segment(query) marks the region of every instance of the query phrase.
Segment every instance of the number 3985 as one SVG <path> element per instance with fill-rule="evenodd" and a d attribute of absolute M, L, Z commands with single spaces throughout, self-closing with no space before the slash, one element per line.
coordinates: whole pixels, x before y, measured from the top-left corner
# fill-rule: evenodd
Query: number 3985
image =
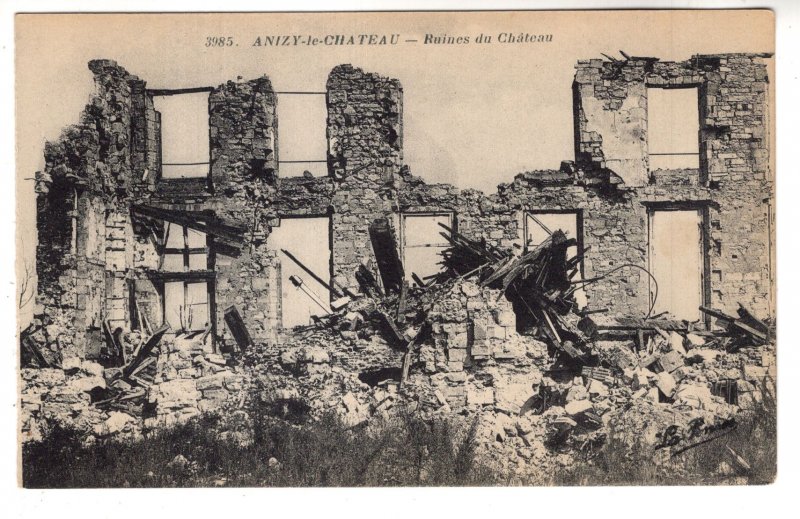
<path fill-rule="evenodd" d="M 233 37 L 229 36 L 210 36 L 206 38 L 205 47 L 229 47 L 234 45 Z"/>

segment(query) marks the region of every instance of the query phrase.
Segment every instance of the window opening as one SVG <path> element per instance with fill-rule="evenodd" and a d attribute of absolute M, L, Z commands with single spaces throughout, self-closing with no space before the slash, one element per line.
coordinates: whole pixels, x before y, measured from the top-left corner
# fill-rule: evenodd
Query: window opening
<path fill-rule="evenodd" d="M 210 141 L 208 104 L 209 96 L 208 91 L 187 93 L 154 95 L 153 100 L 155 109 L 160 115 L 161 179 L 201 178 L 209 176 L 210 152 Z"/>
<path fill-rule="evenodd" d="M 648 143 L 650 171 L 661 169 L 699 169 L 699 125 L 698 88 L 647 88 Z"/>
<path fill-rule="evenodd" d="M 427 277 L 437 274 L 442 271 L 442 252 L 450 245 L 441 234 L 446 232 L 439 224 L 453 228 L 453 213 L 428 213 L 426 214 L 403 214 L 401 220 L 402 248 L 405 277 L 409 283 L 413 283 L 413 273 L 423 280 Z"/>

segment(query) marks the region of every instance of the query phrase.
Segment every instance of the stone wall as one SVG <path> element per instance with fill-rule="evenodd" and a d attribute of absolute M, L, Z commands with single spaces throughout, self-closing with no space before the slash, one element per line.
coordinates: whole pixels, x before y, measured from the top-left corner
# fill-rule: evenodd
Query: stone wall
<path fill-rule="evenodd" d="M 402 164 L 402 87 L 399 81 L 363 71 L 350 65 L 341 65 L 334 68 L 329 75 L 327 83 L 328 127 L 328 159 L 330 172 L 338 184 L 331 201 L 333 208 L 332 222 L 333 232 L 332 248 L 334 279 L 342 285 L 357 289 L 354 273 L 361 261 L 372 256 L 367 226 L 375 219 L 385 216 L 393 211 L 392 194 L 392 183 Z"/>
<path fill-rule="evenodd" d="M 681 173 L 650 172 L 647 150 L 647 87 L 670 88 L 697 87 L 699 94 L 699 162 L 698 183 L 709 188 L 708 199 L 710 243 L 710 272 L 711 298 L 708 304 L 733 312 L 740 301 L 762 317 L 770 314 L 770 276 L 768 211 L 765 202 L 773 198 L 769 159 L 768 80 L 764 55 L 743 54 L 697 55 L 685 62 L 661 62 L 656 58 L 633 58 L 623 61 L 586 60 L 578 62 L 574 85 L 576 129 L 576 159 L 611 168 L 625 180 L 625 186 L 632 188 L 649 184 L 672 185 Z M 686 172 L 691 179 L 696 174 Z"/>
<path fill-rule="evenodd" d="M 45 169 L 36 175 L 37 210 L 37 266 L 38 288 L 35 326 L 50 326 L 50 332 L 37 340 L 44 349 L 57 350 L 59 354 L 95 357 L 98 352 L 96 342 L 102 316 L 107 315 L 106 299 L 115 297 L 106 294 L 106 253 L 116 247 L 107 243 L 106 213 L 124 205 L 128 199 L 131 186 L 132 96 L 131 83 L 139 81 L 111 60 L 93 60 L 88 65 L 94 75 L 95 93 L 81 115 L 79 123 L 65 129 L 57 141 L 45 145 Z M 114 318 L 124 324 L 125 318 L 118 315 Z"/>
<path fill-rule="evenodd" d="M 141 311 L 154 328 L 163 320 L 157 271 L 159 248 L 145 220 L 130 211 L 131 203 L 174 212 L 223 228 L 224 232 L 210 236 L 212 301 L 216 317 L 212 331 L 218 347 L 234 345 L 224 320 L 224 309 L 235 304 L 255 342 L 276 345 L 279 341 L 280 293 L 280 259 L 268 245 L 270 229 L 283 216 L 331 216 L 332 274 L 339 284 L 355 290 L 354 273 L 359 264 L 374 259 L 367 228 L 374 219 L 386 217 L 396 226 L 402 212 L 452 211 L 459 232 L 498 246 L 522 251 L 522 225 L 525 211 L 576 211 L 581 218 L 584 278 L 600 276 L 623 264 L 648 267 L 648 211 L 655 207 L 692 207 L 704 210 L 709 258 L 706 275 L 708 304 L 731 313 L 740 301 L 761 317 L 767 316 L 770 275 L 767 201 L 772 198 L 766 110 L 767 77 L 762 57 L 753 55 L 698 56 L 685 62 L 661 62 L 650 57 L 623 61 L 579 61 L 575 80 L 576 158 L 556 170 L 523 172 L 492 195 L 443 184 L 427 184 L 402 165 L 402 87 L 398 81 L 343 64 L 330 72 L 327 85 L 328 176 L 319 178 L 279 178 L 277 99 L 268 77 L 222 84 L 209 92 L 210 177 L 186 182 L 160 178 L 159 134 L 161 122 L 146 83 L 108 60 L 91 62 L 98 90 L 76 126 L 68 128 L 60 140 L 46 145 L 46 169 L 37 175 L 39 303 L 35 335 L 46 348 L 86 358 L 97 355 L 102 320 L 127 330 L 139 325 L 131 317 Z M 647 86 L 679 87 L 697 85 L 700 93 L 700 170 L 647 171 Z M 616 314 L 644 315 L 649 305 L 648 278 L 642 271 L 630 267 L 586 288 L 589 308 L 609 308 Z M 354 370 L 370 368 L 357 359 L 385 349 L 379 344 L 373 352 L 350 352 L 342 356 Z M 440 362 L 465 362 L 462 351 Z M 378 354 L 377 359 L 396 362 L 395 354 Z M 449 328 L 436 334 L 449 341 Z M 131 289 L 140 308 L 131 307 Z"/>
<path fill-rule="evenodd" d="M 147 400 L 155 410 L 155 415 L 148 416 L 143 422 L 146 427 L 166 426 L 185 421 L 202 413 L 220 411 L 226 406 L 236 407 L 243 402 L 242 390 L 244 386 L 243 376 L 233 367 L 229 366 L 226 358 L 212 351 L 211 341 L 196 337 L 192 339 L 179 337 L 174 340 L 161 343 L 157 364 L 155 382 L 148 390 Z"/>

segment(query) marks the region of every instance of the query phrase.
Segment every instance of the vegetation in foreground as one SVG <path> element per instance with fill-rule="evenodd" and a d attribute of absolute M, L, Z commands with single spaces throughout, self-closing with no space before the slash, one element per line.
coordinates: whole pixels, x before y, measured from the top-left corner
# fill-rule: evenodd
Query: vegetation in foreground
<path fill-rule="evenodd" d="M 577 463 L 561 473 L 554 475 L 553 483 L 563 485 L 700 485 L 743 484 L 762 485 L 774 482 L 777 468 L 777 409 L 774 394 L 765 382 L 760 386 L 763 399 L 756 404 L 754 409 L 737 417 L 736 426 L 729 432 L 705 442 L 700 438 L 691 443 L 696 446 L 670 456 L 670 452 L 655 454 L 652 446 L 637 442 L 631 445 L 625 442 L 620 434 L 611 431 L 605 444 L 593 458 Z M 662 455 L 661 463 L 656 463 L 654 457 Z"/>
<path fill-rule="evenodd" d="M 121 440 L 99 441 L 92 445 L 84 445 L 80 433 L 55 425 L 44 440 L 23 446 L 23 485 L 28 488 L 172 487 L 221 486 L 425 486 L 487 485 L 489 473 L 476 465 L 475 458 L 475 424 L 465 430 L 448 421 L 423 421 L 408 414 L 395 421 L 365 428 L 349 428 L 331 414 L 317 421 L 298 424 L 284 418 L 260 414 L 250 424 L 249 441 L 243 442 L 240 434 L 220 433 L 221 417 L 214 415 L 205 415 L 176 426 L 151 433 L 139 440 Z"/>
<path fill-rule="evenodd" d="M 489 469 L 476 457 L 476 421 L 469 427 L 460 427 L 447 420 L 425 421 L 407 412 L 395 420 L 359 428 L 349 428 L 332 415 L 317 421 L 291 419 L 262 409 L 236 433 L 219 431 L 236 429 L 216 415 L 206 415 L 168 429 L 156 431 L 137 441 L 111 440 L 85 445 L 79 433 L 54 425 L 44 440 L 23 446 L 23 485 L 28 488 L 167 487 L 230 486 L 477 486 L 527 483 Z M 592 458 L 576 458 L 575 464 L 547 476 L 554 485 L 618 485 L 767 484 L 774 481 L 776 465 L 776 416 L 774 399 L 766 397 L 757 410 L 739 420 L 736 428 L 717 439 L 699 445 L 658 464 L 652 446 L 627 444 L 612 430 L 605 445 Z M 728 445 L 746 461 L 745 468 L 732 460 Z"/>

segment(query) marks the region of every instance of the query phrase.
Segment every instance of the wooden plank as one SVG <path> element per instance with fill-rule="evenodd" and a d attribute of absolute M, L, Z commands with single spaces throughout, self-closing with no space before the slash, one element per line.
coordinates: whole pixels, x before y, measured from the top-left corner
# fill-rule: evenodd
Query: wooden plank
<path fill-rule="evenodd" d="M 36 362 L 40 368 L 45 368 L 49 367 L 49 364 L 44 357 L 41 351 L 33 340 L 29 336 L 25 335 L 22 338 L 22 343 L 24 348 L 26 348 L 31 356 Z"/>
<path fill-rule="evenodd" d="M 398 344 L 402 345 L 407 343 L 403 333 L 399 329 L 397 325 L 394 320 L 387 313 L 382 310 L 378 309 L 376 312 L 388 326 L 397 340 Z"/>
<path fill-rule="evenodd" d="M 387 218 L 377 218 L 369 226 L 368 230 L 373 251 L 381 278 L 383 282 L 384 290 L 388 292 L 399 292 L 402 288 L 405 276 L 402 262 L 398 253 L 397 244 L 394 233 Z"/>
<path fill-rule="evenodd" d="M 136 356 L 122 371 L 123 377 L 130 377 L 140 370 L 136 370 L 152 352 L 159 343 L 165 333 L 169 330 L 169 326 L 167 324 L 163 324 L 160 328 L 153 333 L 139 350 Z"/>
<path fill-rule="evenodd" d="M 412 278 L 417 285 L 422 288 L 426 286 L 426 283 L 421 279 L 419 277 L 416 273 L 411 273 Z"/>
<path fill-rule="evenodd" d="M 224 311 L 224 319 L 236 342 L 242 352 L 243 352 L 254 344 L 240 314 L 235 305 L 231 305 Z"/>
<path fill-rule="evenodd" d="M 399 388 L 402 389 L 406 383 L 409 375 L 412 353 L 410 345 L 408 349 L 404 354 L 403 359 L 401 373 L 401 377 L 399 385 Z"/>
<path fill-rule="evenodd" d="M 152 96 L 168 96 L 184 94 L 199 93 L 207 92 L 209 93 L 214 91 L 214 87 L 189 87 L 191 88 L 171 89 L 147 89 L 147 93 Z"/>
<path fill-rule="evenodd" d="M 738 320 L 731 323 L 731 326 L 745 332 L 746 333 L 765 342 L 768 340 L 767 335 Z"/>
<path fill-rule="evenodd" d="M 132 213 L 164 221 L 175 223 L 204 233 L 218 237 L 238 245 L 242 243 L 244 239 L 244 229 L 227 225 L 217 222 L 203 221 L 211 216 L 204 214 L 191 215 L 191 213 L 183 212 L 179 212 L 153 207 L 137 205 L 133 205 L 131 208 Z"/>
<path fill-rule="evenodd" d="M 325 288 L 334 295 L 335 298 L 341 298 L 344 294 L 338 290 L 333 286 L 326 282 L 309 268 L 304 265 L 299 259 L 295 257 L 292 253 L 285 249 L 280 250 L 287 256 L 304 271 Z"/>
<path fill-rule="evenodd" d="M 593 337 L 603 334 L 635 337 L 639 329 L 649 332 L 668 331 L 689 332 L 687 323 L 683 321 L 679 321 L 663 319 L 644 319 L 633 317 L 617 317 L 605 315 L 593 315 L 584 316 L 578 324 L 578 328 L 588 336 Z"/>
<path fill-rule="evenodd" d="M 703 312 L 715 318 L 729 323 L 734 322 L 737 318 L 724 314 L 723 312 L 704 306 L 700 306 L 699 309 Z"/>
<path fill-rule="evenodd" d="M 151 364 L 156 360 L 155 357 L 150 356 L 143 360 L 131 373 L 132 376 L 136 375 L 147 367 Z"/>
<path fill-rule="evenodd" d="M 740 303 L 737 312 L 740 318 L 740 321 L 749 326 L 763 333 L 764 334 L 768 335 L 770 331 L 768 325 L 756 317 L 752 314 L 743 306 Z"/>
<path fill-rule="evenodd" d="M 405 322 L 406 302 L 407 295 L 408 289 L 408 284 L 404 281 L 403 281 L 398 301 L 396 316 L 396 321 L 401 324 Z"/>
<path fill-rule="evenodd" d="M 138 301 L 135 301 L 135 306 L 136 312 L 140 322 L 144 330 L 148 335 L 152 335 L 153 332 L 149 321 L 146 316 L 142 311 Z"/>
<path fill-rule="evenodd" d="M 125 357 L 123 348 L 115 334 L 112 330 L 108 320 L 104 320 L 102 325 L 106 343 L 110 350 L 109 353 L 116 358 L 119 363 L 118 365 L 125 365 Z"/>

